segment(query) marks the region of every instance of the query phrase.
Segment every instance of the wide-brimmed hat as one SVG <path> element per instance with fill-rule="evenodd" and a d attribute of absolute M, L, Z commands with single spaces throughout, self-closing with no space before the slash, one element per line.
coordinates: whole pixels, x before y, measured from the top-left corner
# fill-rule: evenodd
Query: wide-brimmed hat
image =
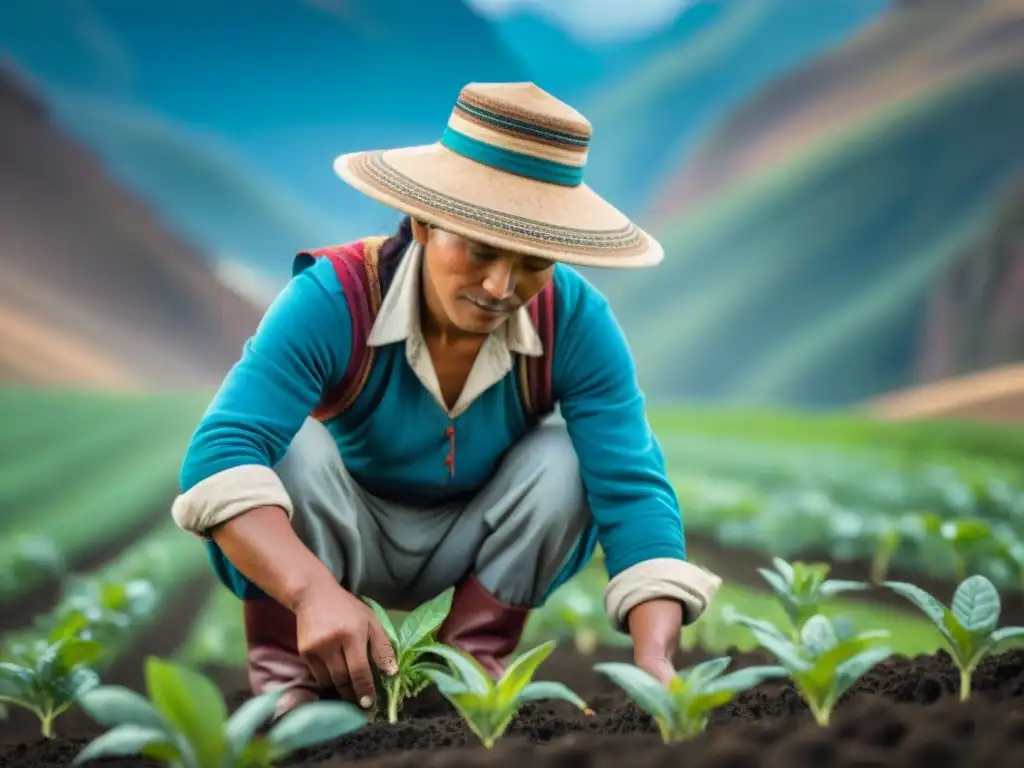
<path fill-rule="evenodd" d="M 439 141 L 428 145 L 347 153 L 338 157 L 333 166 L 340 177 L 361 192 L 412 217 L 473 240 L 497 247 L 578 265 L 621 268 L 644 267 L 659 263 L 664 258 L 661 245 L 582 181 L 593 128 L 583 114 L 531 83 L 470 83 L 462 89 Z"/>

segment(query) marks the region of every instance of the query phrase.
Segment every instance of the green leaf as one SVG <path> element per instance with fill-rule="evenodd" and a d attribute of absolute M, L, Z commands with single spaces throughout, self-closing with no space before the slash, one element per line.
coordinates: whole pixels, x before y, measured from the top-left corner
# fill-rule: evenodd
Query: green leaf
<path fill-rule="evenodd" d="M 26 693 L 32 688 L 34 681 L 34 675 L 32 670 L 13 663 L 5 662 L 0 662 L 0 678 L 9 682 L 14 686 L 22 693 Z"/>
<path fill-rule="evenodd" d="M 515 701 L 519 693 L 530 681 L 538 668 L 547 658 L 555 648 L 555 641 L 548 641 L 522 654 L 510 664 L 495 685 L 496 688 L 498 707 L 508 705 Z"/>
<path fill-rule="evenodd" d="M 100 682 L 99 674 L 89 667 L 79 667 L 68 677 L 66 686 L 62 688 L 71 700 L 76 700 L 90 691 L 99 686 Z"/>
<path fill-rule="evenodd" d="M 955 544 L 967 544 L 990 539 L 992 535 L 990 527 L 982 521 L 968 518 L 961 518 L 956 520 L 944 521 L 940 528 L 940 533 L 943 539 Z"/>
<path fill-rule="evenodd" d="M 870 648 L 840 664 L 836 667 L 833 685 L 833 695 L 836 699 L 864 674 L 877 664 L 888 658 L 893 652 L 889 647 L 883 647 Z"/>
<path fill-rule="evenodd" d="M 102 643 L 94 640 L 86 640 L 74 637 L 64 638 L 57 655 L 57 660 L 64 668 L 69 670 L 78 665 L 90 665 L 102 658 L 105 649 Z"/>
<path fill-rule="evenodd" d="M 710 682 L 701 689 L 701 694 L 710 694 L 724 692 L 735 694 L 757 686 L 768 680 L 789 677 L 789 673 L 783 666 L 755 666 L 734 671 Z"/>
<path fill-rule="evenodd" d="M 944 608 L 943 622 L 940 628 L 950 645 L 950 649 L 957 658 L 960 663 L 967 663 L 974 653 L 978 637 L 964 628 L 950 609 Z"/>
<path fill-rule="evenodd" d="M 627 663 L 608 662 L 595 665 L 593 671 L 608 678 L 625 691 L 635 704 L 658 720 L 668 722 L 673 719 L 674 705 L 668 690 L 643 669 Z"/>
<path fill-rule="evenodd" d="M 520 692 L 517 699 L 517 704 L 530 701 L 549 700 L 561 700 L 574 705 L 586 712 L 590 711 L 585 701 L 565 685 L 561 683 L 550 681 L 537 681 L 528 683 Z"/>
<path fill-rule="evenodd" d="M 687 687 L 696 691 L 701 689 L 707 684 L 722 674 L 732 661 L 731 657 L 723 656 L 701 662 L 687 670 L 682 671 L 676 675 L 687 683 Z"/>
<path fill-rule="evenodd" d="M 890 589 L 911 602 L 917 607 L 938 627 L 942 626 L 943 617 L 946 609 L 937 599 L 915 585 L 907 583 L 886 581 L 881 584 Z"/>
<path fill-rule="evenodd" d="M 71 611 L 62 617 L 52 628 L 48 636 L 49 642 L 54 643 L 76 636 L 88 629 L 90 623 L 88 618 L 81 611 Z"/>
<path fill-rule="evenodd" d="M 386 610 L 379 604 L 375 601 L 367 597 L 362 597 L 363 601 L 371 608 L 386 634 L 396 655 L 400 654 L 404 648 L 399 648 L 398 634 L 390 617 Z"/>
<path fill-rule="evenodd" d="M 956 590 L 952 600 L 952 612 L 964 629 L 973 634 L 988 634 L 996 628 L 1001 610 L 1000 597 L 994 585 L 984 576 L 976 575 L 968 578 L 961 583 Z"/>
<path fill-rule="evenodd" d="M 271 729 L 267 736 L 275 759 L 280 759 L 297 750 L 325 743 L 362 728 L 367 722 L 367 717 L 355 706 L 346 702 L 322 700 L 303 704 L 282 717 Z"/>
<path fill-rule="evenodd" d="M 249 741 L 238 757 L 234 768 L 271 768 L 274 764 L 274 756 L 273 749 L 268 740 L 264 738 L 257 738 Z"/>
<path fill-rule="evenodd" d="M 411 647 L 430 635 L 439 628 L 449 613 L 453 599 L 454 589 L 450 588 L 438 596 L 420 605 L 405 618 L 398 632 L 398 642 L 402 649 Z"/>
<path fill-rule="evenodd" d="M 774 636 L 781 640 L 787 640 L 786 635 L 776 626 L 770 622 L 763 620 L 754 618 L 740 614 L 733 606 L 726 606 L 721 615 L 722 620 L 730 624 L 734 624 L 742 626 L 752 631 L 756 629 L 764 634 Z"/>
<path fill-rule="evenodd" d="M 234 712 L 228 720 L 226 727 L 226 733 L 233 754 L 238 756 L 242 754 L 258 729 L 274 715 L 278 701 L 286 689 L 281 688 L 269 691 L 246 701 Z"/>
<path fill-rule="evenodd" d="M 778 597 L 784 600 L 791 597 L 793 594 L 791 587 L 779 574 L 764 568 L 759 568 L 758 571 L 763 578 L 767 581 L 772 589 Z"/>
<path fill-rule="evenodd" d="M 798 672 L 806 672 L 811 670 L 813 665 L 799 655 L 799 649 L 787 640 L 765 632 L 758 628 L 752 628 L 751 630 L 760 644 L 767 650 L 776 656 L 780 663 L 784 665 L 791 673 Z"/>
<path fill-rule="evenodd" d="M 992 634 L 990 639 L 996 646 L 1016 640 L 1024 640 L 1024 627 L 1005 627 L 995 630 Z"/>
<path fill-rule="evenodd" d="M 174 749 L 165 731 L 130 724 L 116 727 L 93 740 L 77 754 L 71 764 L 76 767 L 89 760 L 106 757 L 141 755 L 146 748 L 157 747 L 164 749 Z"/>
<path fill-rule="evenodd" d="M 493 688 L 493 684 L 487 672 L 477 660 L 469 654 L 442 644 L 434 644 L 424 647 L 424 651 L 439 655 L 447 662 L 454 673 L 469 690 L 484 696 L 489 696 Z"/>
<path fill-rule="evenodd" d="M 871 585 L 865 582 L 846 580 L 828 580 L 823 583 L 819 590 L 821 595 L 826 598 L 830 598 L 838 594 L 847 592 L 867 590 Z"/>
<path fill-rule="evenodd" d="M 79 699 L 79 704 L 88 715 L 100 725 L 108 727 L 123 725 L 135 725 L 143 728 L 166 731 L 167 722 L 150 702 L 138 693 L 126 687 L 109 685 L 95 688 L 83 694 Z"/>
<path fill-rule="evenodd" d="M 422 674 L 428 677 L 436 686 L 441 694 L 445 696 L 470 692 L 470 690 L 463 682 L 444 671 L 427 667 L 421 670 Z"/>
<path fill-rule="evenodd" d="M 150 699 L 167 720 L 191 746 L 200 765 L 215 765 L 223 760 L 228 748 L 225 732 L 227 709 L 219 689 L 207 678 L 181 665 L 149 656 L 146 661 L 145 676 L 147 689 Z"/>
<path fill-rule="evenodd" d="M 814 657 L 818 657 L 835 647 L 839 643 L 831 623 L 825 615 L 817 614 L 808 619 L 801 630 L 801 642 Z"/>
<path fill-rule="evenodd" d="M 775 568 L 782 576 L 786 581 L 791 583 L 794 581 L 795 575 L 794 568 L 786 561 L 778 557 L 772 557 L 772 563 Z"/>
<path fill-rule="evenodd" d="M 705 691 L 690 699 L 685 709 L 685 717 L 692 723 L 703 720 L 712 711 L 730 702 L 736 696 L 735 692 L 724 690 L 716 690 L 712 691 Z"/>
<path fill-rule="evenodd" d="M 489 698 L 469 691 L 468 692 L 446 695 L 446 699 L 453 705 L 470 729 L 480 740 L 486 744 L 492 736 L 492 732 L 490 724 L 492 712 Z"/>

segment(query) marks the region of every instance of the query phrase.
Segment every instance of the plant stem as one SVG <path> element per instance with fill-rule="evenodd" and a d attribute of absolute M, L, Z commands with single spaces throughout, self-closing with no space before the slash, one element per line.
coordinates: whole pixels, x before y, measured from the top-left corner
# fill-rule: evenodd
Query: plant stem
<path fill-rule="evenodd" d="M 809 703 L 809 707 L 811 710 L 817 723 L 821 727 L 827 727 L 829 724 L 829 717 L 830 713 L 828 709 L 824 707 L 820 707 Z"/>
<path fill-rule="evenodd" d="M 51 740 L 54 736 L 53 723 L 53 716 L 49 713 L 40 713 L 41 725 L 41 732 L 44 737 Z"/>
<path fill-rule="evenodd" d="M 966 701 L 969 699 L 971 693 L 972 675 L 973 671 L 970 667 L 961 669 L 960 678 L 960 694 L 959 699 L 961 702 Z"/>
<path fill-rule="evenodd" d="M 401 679 L 398 675 L 386 685 L 388 701 L 388 722 L 395 725 L 398 721 L 399 695 Z"/>

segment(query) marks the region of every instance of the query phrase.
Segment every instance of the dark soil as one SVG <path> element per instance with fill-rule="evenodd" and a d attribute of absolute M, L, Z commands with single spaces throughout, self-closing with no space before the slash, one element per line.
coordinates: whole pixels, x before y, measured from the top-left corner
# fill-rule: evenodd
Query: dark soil
<path fill-rule="evenodd" d="M 957 701 L 959 676 L 945 653 L 909 659 L 898 655 L 866 674 L 842 700 L 828 729 L 818 727 L 790 684 L 769 682 L 714 713 L 705 734 L 689 743 L 663 746 L 648 716 L 628 702 L 614 686 L 593 674 L 590 667 L 599 660 L 629 660 L 629 651 L 604 651 L 600 657 L 584 659 L 566 650 L 555 651 L 539 677 L 562 680 L 587 699 L 596 714 L 589 718 L 562 702 L 525 705 L 502 743 L 490 751 L 483 749 L 433 690 L 407 705 L 400 725 L 373 724 L 332 744 L 294 756 L 289 765 L 341 766 L 357 764 L 369 768 L 459 768 L 463 766 L 528 766 L 540 768 L 631 765 L 635 768 L 685 765 L 689 768 L 793 768 L 899 766 L 930 768 L 1019 768 L 1024 762 L 1024 652 L 1010 652 L 982 663 L 975 676 L 972 698 L 967 704 Z M 86 731 L 82 717 L 72 733 L 70 712 L 57 726 L 62 737 L 49 742 L 33 738 L 31 733 L 1 733 L 8 745 L 17 737 L 26 743 L 0 752 L 0 764 L 6 768 L 67 766 L 88 739 L 102 732 L 96 726 Z M 239 672 L 222 670 L 211 673 L 226 688 L 232 709 L 245 699 L 244 678 Z M 735 655 L 735 666 L 767 662 L 760 654 Z M 96 763 L 113 766 L 153 765 L 145 760 L 119 759 Z M 680 666 L 695 662 L 693 656 L 676 660 Z"/>

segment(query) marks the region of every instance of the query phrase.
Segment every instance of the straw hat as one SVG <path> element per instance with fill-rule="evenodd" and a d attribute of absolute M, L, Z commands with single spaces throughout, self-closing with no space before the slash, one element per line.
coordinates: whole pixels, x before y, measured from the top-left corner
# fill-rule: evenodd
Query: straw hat
<path fill-rule="evenodd" d="M 584 116 L 533 83 L 467 84 L 461 91 L 440 140 L 429 145 L 349 153 L 339 156 L 334 163 L 335 172 L 345 181 L 368 196 L 420 220 L 471 239 L 501 248 L 583 266 L 626 268 L 653 266 L 663 259 L 662 246 L 582 182 L 593 128 Z"/>

